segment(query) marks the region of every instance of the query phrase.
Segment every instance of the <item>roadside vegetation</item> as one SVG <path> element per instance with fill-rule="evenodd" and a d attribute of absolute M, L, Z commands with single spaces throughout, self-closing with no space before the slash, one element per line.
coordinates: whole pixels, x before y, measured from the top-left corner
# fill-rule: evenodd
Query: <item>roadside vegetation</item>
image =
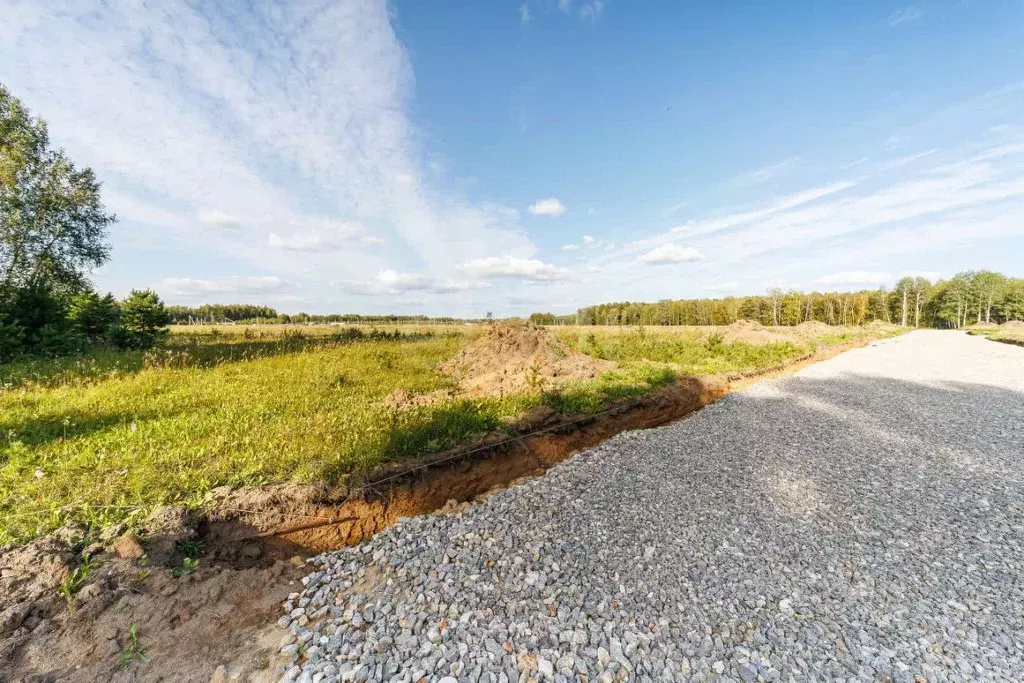
<path fill-rule="evenodd" d="M 971 327 L 969 331 L 971 335 L 983 336 L 994 341 L 998 341 L 1015 345 L 1024 346 L 1024 322 L 1015 320 L 996 325 L 976 325 Z"/>
<path fill-rule="evenodd" d="M 462 326 L 440 333 L 412 328 L 408 332 L 350 328 L 317 328 L 319 333 L 237 327 L 194 333 L 178 329 L 163 347 L 146 351 L 97 350 L 74 358 L 31 360 L 1 366 L 5 387 L 0 393 L 0 544 L 31 538 L 73 520 L 98 527 L 115 522 L 140 522 L 153 507 L 175 503 L 198 507 L 212 488 L 290 481 L 343 483 L 349 475 L 368 472 L 386 462 L 414 458 L 462 444 L 486 434 L 507 431 L 517 417 L 542 404 L 564 414 L 587 414 L 666 385 L 682 374 L 748 373 L 783 363 L 812 351 L 819 342 L 803 339 L 763 345 L 725 341 L 722 332 L 685 334 L 647 329 L 621 334 L 563 330 L 571 349 L 617 362 L 617 367 L 594 378 L 549 387 L 542 384 L 501 396 L 463 396 L 452 378 L 436 369 L 480 334 L 479 328 Z M 396 407 L 387 400 L 398 390 L 413 396 L 441 396 L 426 404 Z"/>

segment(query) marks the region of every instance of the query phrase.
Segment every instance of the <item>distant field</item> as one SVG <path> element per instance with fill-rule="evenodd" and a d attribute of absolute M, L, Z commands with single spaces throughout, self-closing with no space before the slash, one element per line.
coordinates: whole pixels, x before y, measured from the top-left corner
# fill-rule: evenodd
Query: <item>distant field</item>
<path fill-rule="evenodd" d="M 594 413 L 614 401 L 649 392 L 683 374 L 702 375 L 754 371 L 789 361 L 819 347 L 877 333 L 831 328 L 820 334 L 761 344 L 726 340 L 728 330 L 660 328 L 558 328 L 553 331 L 574 350 L 617 362 L 620 368 L 592 380 L 574 382 L 558 390 L 470 398 L 456 397 L 457 385 L 436 369 L 484 331 L 481 326 L 267 326 L 175 327 L 165 348 L 148 352 L 97 352 L 76 358 L 14 363 L 0 369 L 0 543 L 30 538 L 70 521 L 98 524 L 139 519 L 156 505 L 174 503 L 198 505 L 213 487 L 285 481 L 343 481 L 349 474 L 368 471 L 387 461 L 413 458 L 507 428 L 509 420 L 544 402 L 563 413 Z M 397 409 L 387 399 L 397 388 L 414 395 L 450 396 L 429 404 Z"/>

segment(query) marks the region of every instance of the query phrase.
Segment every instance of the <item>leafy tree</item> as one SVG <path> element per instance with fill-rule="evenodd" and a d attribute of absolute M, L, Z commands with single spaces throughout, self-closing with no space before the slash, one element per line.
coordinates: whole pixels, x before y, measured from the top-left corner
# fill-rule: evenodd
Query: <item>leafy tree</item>
<path fill-rule="evenodd" d="M 85 271 L 103 264 L 108 258 L 107 228 L 116 218 L 105 212 L 100 199 L 100 184 L 90 168 L 78 169 L 61 150 L 51 150 L 47 126 L 41 118 L 32 118 L 21 102 L 0 85 L 0 298 L 6 298 L 14 289 L 27 288 L 39 291 L 44 284 L 52 291 L 74 292 L 83 288 Z"/>
<path fill-rule="evenodd" d="M 991 271 L 984 270 L 976 272 L 970 282 L 975 293 L 977 309 L 977 323 L 983 323 L 983 313 L 985 323 L 991 323 L 991 314 L 994 306 L 1002 295 L 1007 283 L 1007 279 L 1004 275 Z"/>
<path fill-rule="evenodd" d="M 922 309 L 928 294 L 932 286 L 930 281 L 923 277 L 916 277 L 913 284 L 914 300 L 914 327 L 920 327 Z"/>
<path fill-rule="evenodd" d="M 914 288 L 914 279 L 910 277 L 904 277 L 899 280 L 893 293 L 900 311 L 900 326 L 907 326 L 908 322 L 908 307 L 910 295 Z"/>
<path fill-rule="evenodd" d="M 121 303 L 120 322 L 113 335 L 115 343 L 122 348 L 143 349 L 150 348 L 168 335 L 166 327 L 170 318 L 163 303 L 155 292 L 148 290 L 132 290 L 128 298 Z"/>
<path fill-rule="evenodd" d="M 998 314 L 1002 321 L 1017 320 L 1024 320 L 1024 279 L 1016 278 L 1008 281 L 1001 300 L 998 305 Z"/>

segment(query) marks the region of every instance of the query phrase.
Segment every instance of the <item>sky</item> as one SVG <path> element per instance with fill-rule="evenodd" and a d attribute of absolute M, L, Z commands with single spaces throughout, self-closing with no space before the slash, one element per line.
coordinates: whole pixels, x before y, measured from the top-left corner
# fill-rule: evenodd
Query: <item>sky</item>
<path fill-rule="evenodd" d="M 570 311 L 594 303 L 759 294 L 773 287 L 830 290 L 891 286 L 902 274 L 948 277 L 961 270 L 987 268 L 1024 276 L 1024 3 L 1013 1 L 682 3 L 666 0 L 521 0 L 221 2 L 1 0 L 0 81 L 50 125 L 52 141 L 102 179 L 104 203 L 119 219 L 111 231 L 112 259 L 92 275 L 97 288 L 123 295 L 133 288 L 153 288 L 170 304 L 261 302 L 285 312 L 415 313 L 472 317 Z"/>

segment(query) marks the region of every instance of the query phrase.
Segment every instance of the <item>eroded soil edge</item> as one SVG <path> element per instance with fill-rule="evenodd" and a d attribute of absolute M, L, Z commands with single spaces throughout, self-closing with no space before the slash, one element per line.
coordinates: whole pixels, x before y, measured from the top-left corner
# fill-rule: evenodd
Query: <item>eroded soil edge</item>
<path fill-rule="evenodd" d="M 623 431 L 657 426 L 678 419 L 725 394 L 726 385 L 701 382 L 694 378 L 683 378 L 666 388 L 594 416 L 563 416 L 543 406 L 533 411 L 517 424 L 513 436 L 497 435 L 419 462 L 385 469 L 347 489 L 318 486 L 277 485 L 239 490 L 228 495 L 208 514 L 202 536 L 212 548 L 255 542 L 262 543 L 262 557 L 272 558 L 304 553 L 315 553 L 358 543 L 391 526 L 396 520 L 449 507 L 505 487 L 523 477 L 536 476 L 575 453 L 599 443 Z"/>

